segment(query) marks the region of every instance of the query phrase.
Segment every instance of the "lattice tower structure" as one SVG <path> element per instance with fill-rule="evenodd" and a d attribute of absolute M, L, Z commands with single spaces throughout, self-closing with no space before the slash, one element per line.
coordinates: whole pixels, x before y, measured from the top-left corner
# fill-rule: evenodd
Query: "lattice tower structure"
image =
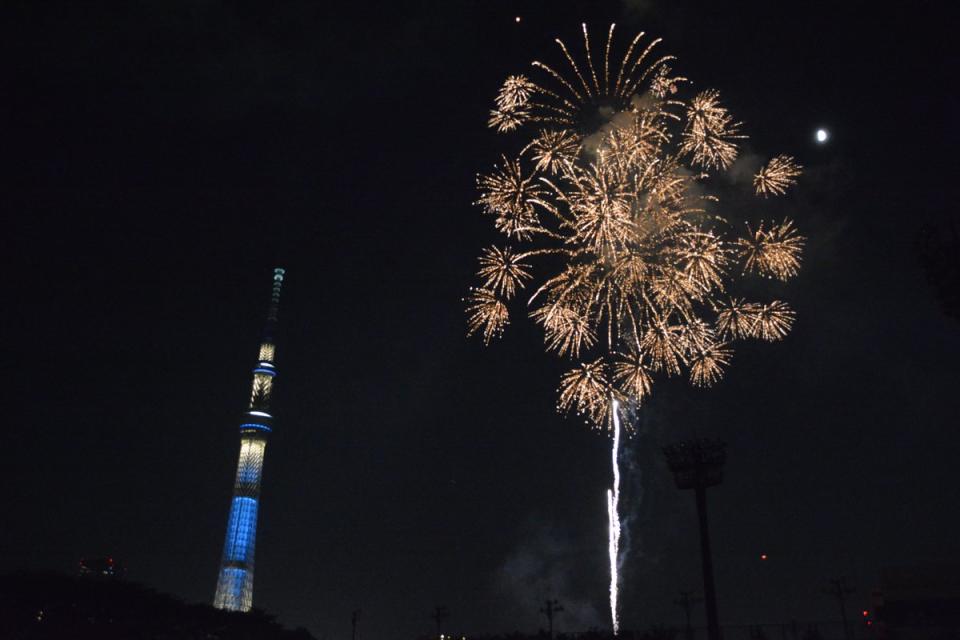
<path fill-rule="evenodd" d="M 276 374 L 276 342 L 275 338 L 280 296 L 285 270 L 281 268 L 274 268 L 270 307 L 253 374 L 249 403 L 240 423 L 240 450 L 222 557 L 213 605 L 220 609 L 245 612 L 251 610 L 253 599 L 254 563 L 257 522 L 264 458 L 267 441 L 275 423 L 270 408 Z"/>

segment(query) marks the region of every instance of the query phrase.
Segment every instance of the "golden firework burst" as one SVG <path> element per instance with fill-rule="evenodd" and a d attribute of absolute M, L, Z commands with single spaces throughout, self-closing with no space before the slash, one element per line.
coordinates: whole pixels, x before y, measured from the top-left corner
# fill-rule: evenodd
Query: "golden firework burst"
<path fill-rule="evenodd" d="M 723 375 L 723 368 L 729 364 L 732 352 L 724 343 L 711 343 L 695 351 L 691 359 L 690 376 L 691 383 L 699 387 L 708 387 L 718 381 Z"/>
<path fill-rule="evenodd" d="M 632 398 L 642 401 L 651 392 L 652 382 L 652 376 L 643 354 L 637 349 L 624 354 L 618 354 L 613 366 L 613 380 L 616 384 L 618 389 L 625 397 Z"/>
<path fill-rule="evenodd" d="M 606 425 L 612 417 L 610 399 L 611 395 L 610 384 L 605 371 L 606 367 L 604 362 L 601 358 L 594 361 L 584 363 L 561 376 L 561 382 L 558 408 L 567 412 L 572 411 L 585 416 L 594 424 Z"/>
<path fill-rule="evenodd" d="M 512 75 L 507 78 L 502 87 L 496 99 L 496 104 L 499 109 L 504 110 L 515 111 L 525 106 L 536 88 L 524 75 Z"/>
<path fill-rule="evenodd" d="M 610 428 L 615 400 L 622 407 L 636 406 L 649 396 L 655 376 L 686 373 L 694 386 L 709 386 L 719 380 L 732 359 L 731 341 L 752 338 L 777 341 L 791 329 L 795 314 L 784 302 L 748 302 L 728 294 L 740 277 L 755 274 L 785 281 L 798 273 L 804 240 L 789 221 L 747 229 L 743 237 L 734 236 L 731 224 L 710 211 L 718 199 L 712 188 L 716 174 L 729 168 L 737 157 L 741 126 L 723 104 L 717 91 L 709 89 L 684 98 L 688 80 L 671 72 L 672 56 L 656 54 L 660 40 L 645 41 L 642 33 L 631 40 L 618 63 L 612 56 L 614 27 L 610 27 L 602 54 L 595 57 L 585 25 L 581 59 L 559 40 L 560 66 L 535 60 L 530 75 L 510 75 L 496 97 L 489 124 L 493 129 L 514 134 L 533 128 L 518 152 L 478 178 L 479 205 L 494 218 L 495 228 L 523 248 L 491 247 L 482 252 L 478 274 L 482 284 L 467 296 L 468 330 L 490 340 L 501 333 L 509 321 L 506 303 L 528 285 L 534 290 L 527 301 L 529 316 L 543 328 L 546 350 L 578 361 L 561 379 L 558 409 L 578 413 L 598 428 Z M 788 156 L 775 156 L 754 181 L 757 195 L 778 194 L 795 182 L 801 168 Z"/>
<path fill-rule="evenodd" d="M 511 248 L 500 248 L 495 246 L 484 250 L 479 260 L 481 266 L 477 273 L 480 277 L 485 279 L 484 288 L 504 297 L 508 300 L 514 296 L 516 290 L 523 287 L 525 282 L 532 277 L 529 271 L 529 265 L 523 262 L 524 254 L 515 254 Z"/>
<path fill-rule="evenodd" d="M 785 281 L 793 277 L 799 272 L 801 255 L 805 239 L 797 233 L 791 220 L 786 220 L 765 230 L 762 222 L 754 233 L 748 228 L 750 235 L 737 241 L 738 252 L 744 261 L 743 268 L 745 272 L 751 272 Z"/>
<path fill-rule="evenodd" d="M 507 306 L 497 296 L 492 290 L 479 288 L 472 290 L 467 298 L 468 326 L 468 336 L 481 330 L 485 344 L 489 343 L 493 337 L 501 335 L 505 327 L 509 322 Z"/>
<path fill-rule="evenodd" d="M 756 332 L 759 337 L 768 341 L 774 341 L 782 339 L 789 332 L 795 319 L 795 314 L 785 302 L 779 301 L 774 301 L 767 304 L 760 305 L 757 314 Z"/>
<path fill-rule="evenodd" d="M 754 177 L 754 185 L 757 195 L 767 196 L 772 195 L 783 195 L 789 187 L 796 184 L 796 178 L 802 174 L 802 167 L 789 155 L 780 155 L 771 159 L 768 164 L 759 171 Z"/>
<path fill-rule="evenodd" d="M 734 141 L 747 137 L 739 134 L 741 123 L 735 121 L 726 108 L 720 104 L 719 91 L 709 90 L 696 95 L 687 106 L 687 119 L 683 134 L 682 151 L 690 155 L 695 164 L 708 169 L 727 169 L 737 157 L 738 150 Z"/>
<path fill-rule="evenodd" d="M 533 203 L 542 191 L 542 188 L 534 175 L 524 176 L 519 161 L 512 161 L 504 156 L 502 165 L 495 172 L 477 177 L 481 195 L 477 203 L 482 205 L 487 212 L 495 216 L 497 229 L 510 237 L 516 237 L 520 239 L 528 239 L 541 228 Z"/>

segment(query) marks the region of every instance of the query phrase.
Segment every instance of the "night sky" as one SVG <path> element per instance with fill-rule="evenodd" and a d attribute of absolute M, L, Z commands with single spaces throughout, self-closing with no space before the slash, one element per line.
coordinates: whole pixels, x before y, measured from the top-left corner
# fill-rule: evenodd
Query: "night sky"
<path fill-rule="evenodd" d="M 694 497 L 677 491 L 659 451 L 663 444 L 698 434 L 728 442 L 725 483 L 709 495 L 721 623 L 837 619 L 836 602 L 821 593 L 830 578 L 846 574 L 861 607 L 885 566 L 960 562 L 958 455 L 960 324 L 943 313 L 916 251 L 921 229 L 956 217 L 957 43 L 945 17 L 904 5 L 887 15 L 873 3 L 759 3 L 496 1 L 370 3 L 144 0 L 120 3 L 4 2 L 0 96 L 3 208 L 5 478 L 0 537 L 0 568 L 73 571 L 80 557 L 110 554 L 128 565 L 129 578 L 195 602 L 212 600 L 238 449 L 238 431 L 275 264 L 288 268 L 281 309 L 275 432 L 267 451 L 256 563 L 255 605 L 322 636 L 348 638 L 352 609 L 362 609 L 362 638 L 407 638 L 433 630 L 430 612 L 441 603 L 450 609 L 449 629 L 471 633 L 538 629 L 538 606 L 549 596 L 564 602 L 559 630 L 608 625 L 605 490 L 610 483 L 609 439 L 554 411 L 561 360 L 542 351 L 540 331 L 520 315 L 498 343 L 466 338 L 462 299 L 472 282 L 478 251 L 498 238 L 476 206 L 475 177 L 511 148 L 484 124 L 502 78 L 555 53 L 554 35 L 575 42 L 583 19 L 599 34 L 614 19 L 622 36 L 639 29 L 660 37 L 696 88 L 718 87 L 749 135 L 747 153 L 790 153 L 809 169 L 796 190 L 757 214 L 792 216 L 808 240 L 801 277 L 774 290 L 798 310 L 796 328 L 784 342 L 739 347 L 725 381 L 706 392 L 679 381 L 659 382 L 628 447 L 623 497 L 629 529 L 622 593 L 624 628 L 681 623 L 677 591 L 701 588 Z M 813 143 L 820 125 L 833 135 L 826 146 Z"/>

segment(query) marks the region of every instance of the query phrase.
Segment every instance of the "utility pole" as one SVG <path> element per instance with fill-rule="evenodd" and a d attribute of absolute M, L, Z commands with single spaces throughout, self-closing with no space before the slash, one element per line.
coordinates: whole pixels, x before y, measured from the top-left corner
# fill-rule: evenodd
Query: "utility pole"
<path fill-rule="evenodd" d="M 830 580 L 830 587 L 824 591 L 826 594 L 831 595 L 837 598 L 843 624 L 845 640 L 852 640 L 851 634 L 845 610 L 845 603 L 847 598 L 850 594 L 854 593 L 854 589 L 847 585 L 845 577 L 841 576 L 842 577 Z"/>
<path fill-rule="evenodd" d="M 690 591 L 680 591 L 680 597 L 673 602 L 683 609 L 685 616 L 685 634 L 686 640 L 693 640 L 693 628 L 691 622 L 691 609 L 693 605 L 703 601 L 702 599 L 694 597 L 694 592 Z"/>
<path fill-rule="evenodd" d="M 555 614 L 564 611 L 564 609 L 557 599 L 548 599 L 545 603 L 544 607 L 540 609 L 540 612 L 547 616 L 548 622 L 549 637 L 552 640 L 554 636 L 553 618 Z"/>
<path fill-rule="evenodd" d="M 449 616 L 449 611 L 445 605 L 438 605 L 435 609 L 432 618 L 436 624 L 438 637 L 442 638 L 443 636 L 442 629 L 443 623 Z"/>
<path fill-rule="evenodd" d="M 352 640 L 357 640 L 357 629 L 359 618 L 361 612 L 358 608 L 357 610 L 352 611 L 351 619 L 352 629 Z"/>

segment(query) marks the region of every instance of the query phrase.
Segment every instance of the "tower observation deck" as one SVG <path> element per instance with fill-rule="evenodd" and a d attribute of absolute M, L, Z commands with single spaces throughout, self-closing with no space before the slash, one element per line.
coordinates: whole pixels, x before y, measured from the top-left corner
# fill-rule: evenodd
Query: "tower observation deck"
<path fill-rule="evenodd" d="M 275 363 L 276 348 L 275 336 L 280 296 L 285 270 L 276 267 L 273 271 L 271 300 L 256 365 L 253 370 L 252 388 L 248 406 L 242 417 L 240 427 L 240 450 L 222 557 L 213 605 L 217 608 L 234 611 L 249 611 L 252 606 L 256 531 L 263 463 L 267 439 L 273 428 L 273 417 L 270 412 L 270 404 L 276 370 Z"/>

